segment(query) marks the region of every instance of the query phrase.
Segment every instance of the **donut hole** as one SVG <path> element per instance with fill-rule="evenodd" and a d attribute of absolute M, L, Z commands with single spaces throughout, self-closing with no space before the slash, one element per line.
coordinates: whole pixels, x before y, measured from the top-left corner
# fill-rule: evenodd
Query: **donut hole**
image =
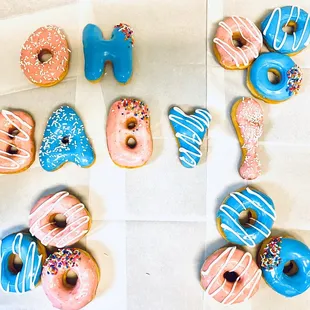
<path fill-rule="evenodd" d="M 131 149 L 134 149 L 136 147 L 137 143 L 136 139 L 132 136 L 130 137 L 128 137 L 126 141 L 126 145 Z"/>
<path fill-rule="evenodd" d="M 267 75 L 268 73 L 268 79 L 272 84 L 276 84 L 280 83 L 281 79 L 281 75 L 279 71 L 275 69 L 269 69 Z"/>
<path fill-rule="evenodd" d="M 137 120 L 134 118 L 130 118 L 127 120 L 126 127 L 127 125 L 127 129 L 133 130 L 137 125 Z"/>
<path fill-rule="evenodd" d="M 38 57 L 38 58 L 41 63 L 45 63 L 49 61 L 52 57 L 53 56 L 50 50 L 46 49 L 43 49 L 39 52 Z"/>
<path fill-rule="evenodd" d="M 55 216 L 54 214 L 50 220 L 50 222 L 54 223 L 55 226 L 59 228 L 65 228 L 67 224 L 66 220 L 66 216 L 62 214 L 55 214 Z"/>
<path fill-rule="evenodd" d="M 17 147 L 13 145 L 9 145 L 6 150 L 7 153 L 12 155 L 16 155 L 18 153 L 18 149 Z"/>
<path fill-rule="evenodd" d="M 66 137 L 63 137 L 61 141 L 63 145 L 68 145 L 70 141 L 70 140 L 69 136 L 64 136 Z"/>
<path fill-rule="evenodd" d="M 63 280 L 64 286 L 70 289 L 74 288 L 77 283 L 78 279 L 78 275 L 72 270 L 70 268 L 65 274 Z"/>
<path fill-rule="evenodd" d="M 226 271 L 223 276 L 226 281 L 232 283 L 236 282 L 239 276 L 238 273 L 237 273 L 233 271 L 232 272 Z"/>
<path fill-rule="evenodd" d="M 255 211 L 250 209 L 249 209 L 242 211 L 239 215 L 239 222 L 243 228 L 244 227 L 247 228 L 254 224 L 257 218 L 256 215 Z"/>
<path fill-rule="evenodd" d="M 298 271 L 298 267 L 295 261 L 291 260 L 287 262 L 286 262 L 283 269 L 283 273 L 287 275 L 287 276 L 291 276 L 295 275 Z"/>
<path fill-rule="evenodd" d="M 296 32 L 297 26 L 296 22 L 292 21 L 288 22 L 290 23 L 285 24 L 282 28 L 283 31 L 290 35 L 293 35 L 294 32 Z"/>
<path fill-rule="evenodd" d="M 20 133 L 20 130 L 15 127 L 14 127 L 10 129 L 9 128 L 8 134 L 11 136 L 8 136 L 12 139 Z"/>
<path fill-rule="evenodd" d="M 240 48 L 244 46 L 245 44 L 246 46 L 246 42 L 245 40 L 240 33 L 234 33 L 232 37 L 232 42 L 235 47 L 239 47 Z"/>
<path fill-rule="evenodd" d="M 23 263 L 19 255 L 15 254 L 11 254 L 9 258 L 8 266 L 10 271 L 14 274 L 18 274 L 22 269 L 23 265 Z"/>

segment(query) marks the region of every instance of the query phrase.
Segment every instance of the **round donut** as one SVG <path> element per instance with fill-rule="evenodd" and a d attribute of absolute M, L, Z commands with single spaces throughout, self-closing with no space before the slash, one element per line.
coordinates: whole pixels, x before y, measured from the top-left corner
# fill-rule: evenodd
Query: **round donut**
<path fill-rule="evenodd" d="M 281 8 L 276 8 L 265 18 L 261 24 L 261 28 L 263 32 L 263 37 L 268 49 L 292 56 L 302 51 L 310 42 L 310 27 L 309 14 L 302 9 L 296 6 L 286 6 Z M 288 33 L 282 29 L 286 26 L 289 26 L 293 28 L 293 33 Z"/>
<path fill-rule="evenodd" d="M 54 246 L 60 248 L 71 245 L 77 242 L 89 231 L 91 223 L 90 214 L 83 204 L 74 196 L 65 191 L 63 191 L 50 195 L 46 196 L 40 199 L 30 212 L 29 219 L 30 233 L 41 241 L 42 244 L 46 246 Z M 58 213 L 66 217 L 66 225 L 64 228 L 56 226 L 55 218 Z"/>
<path fill-rule="evenodd" d="M 225 19 L 219 23 L 213 42 L 214 53 L 220 64 L 227 69 L 246 69 L 258 56 L 262 47 L 263 41 L 261 32 L 259 30 L 253 22 L 246 18 L 236 16 L 232 16 Z M 240 46 L 235 46 L 233 41 L 237 41 Z"/>
<path fill-rule="evenodd" d="M 73 249 L 65 248 L 50 255 L 45 262 L 42 271 L 42 285 L 45 293 L 54 307 L 58 309 L 77 310 L 82 308 L 94 299 L 99 281 L 99 269 L 97 264 L 93 258 L 86 252 L 80 249 L 74 248 Z M 67 274 L 71 269 L 77 276 L 77 282 L 73 287 L 66 282 Z"/>
<path fill-rule="evenodd" d="M 107 121 L 107 130 L 106 128 L 108 150 L 111 158 L 116 165 L 127 168 L 134 168 L 142 166 L 147 162 L 152 154 L 153 146 L 150 124 L 150 119 L 148 106 L 140 100 L 125 98 L 115 102 L 112 106 L 111 106 Z"/>
<path fill-rule="evenodd" d="M 299 92 L 302 81 L 302 71 L 289 56 L 272 52 L 262 54 L 259 56 L 248 70 L 247 79 L 247 85 L 252 94 L 257 98 L 269 103 L 279 103 L 287 100 Z M 275 84 L 268 80 L 268 72 L 274 73 L 279 79 L 278 83 Z"/>
<path fill-rule="evenodd" d="M 201 285 L 208 295 L 212 297 L 217 301 L 223 304 L 233 304 L 240 303 L 249 299 L 256 293 L 259 288 L 259 284 L 262 272 L 257 266 L 250 253 L 240 250 L 235 247 L 227 247 L 215 251 L 204 263 L 201 270 Z"/>
<path fill-rule="evenodd" d="M 30 115 L 22 111 L 13 111 L 1 110 L 0 115 L 0 174 L 9 174 L 21 172 L 29 168 L 32 164 L 35 158 L 34 130 L 35 126 L 34 121 Z"/>
<path fill-rule="evenodd" d="M 6 237 L 2 240 L 0 240 L 0 290 L 13 293 L 24 293 L 33 289 L 34 289 L 40 280 L 42 269 L 42 265 L 46 258 L 46 253 L 45 249 L 39 241 L 34 238 L 28 233 L 15 233 Z M 16 270 L 14 266 L 14 255 L 18 255 L 23 264 L 20 271 Z"/>
<path fill-rule="evenodd" d="M 67 75 L 70 56 L 70 52 L 65 35 L 59 27 L 52 25 L 41 27 L 31 34 L 22 47 L 20 57 L 20 65 L 22 70 L 28 79 L 37 86 L 43 86 L 45 87 L 52 86 L 60 82 Z M 52 55 L 46 62 L 43 55 Z"/>
<path fill-rule="evenodd" d="M 303 293 L 310 287 L 310 249 L 306 245 L 299 241 L 290 237 L 272 237 L 265 240 L 262 244 L 258 254 L 258 264 L 262 270 L 263 277 L 269 286 L 278 293 L 286 297 L 293 297 Z"/>
<path fill-rule="evenodd" d="M 254 247 L 270 235 L 273 224 L 276 218 L 275 208 L 273 202 L 270 197 L 259 191 L 253 188 L 245 187 L 231 193 L 225 198 L 217 213 L 217 227 L 223 238 L 232 243 L 244 246 Z M 243 226 L 238 219 L 243 211 L 248 211 L 248 220 Z"/>

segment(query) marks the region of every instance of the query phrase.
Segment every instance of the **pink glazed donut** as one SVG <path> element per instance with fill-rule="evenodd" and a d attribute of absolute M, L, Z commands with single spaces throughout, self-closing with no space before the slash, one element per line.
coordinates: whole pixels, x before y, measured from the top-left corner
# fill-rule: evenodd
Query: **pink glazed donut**
<path fill-rule="evenodd" d="M 258 57 L 263 43 L 262 34 L 253 22 L 246 18 L 235 16 L 227 18 L 219 23 L 213 43 L 215 55 L 221 65 L 227 69 L 244 69 L 250 66 L 254 59 Z M 236 42 L 237 46 L 233 43 Z"/>
<path fill-rule="evenodd" d="M 130 99 L 126 98 L 116 102 L 111 106 L 107 122 L 107 141 L 109 153 L 114 163 L 120 167 L 133 168 L 143 166 L 151 156 L 153 148 L 152 137 L 150 127 L 150 120 L 149 111 L 147 105 L 141 101 L 136 99 Z"/>
<path fill-rule="evenodd" d="M 42 283 L 45 293 L 55 308 L 66 310 L 77 310 L 82 308 L 94 299 L 99 281 L 99 269 L 94 259 L 86 252 L 80 249 L 74 248 L 65 248 L 50 255 L 44 263 L 42 273 Z M 73 286 L 66 281 L 69 270 L 74 272 L 77 276 L 77 283 Z"/>
<path fill-rule="evenodd" d="M 90 214 L 83 204 L 74 196 L 65 191 L 64 191 L 43 197 L 38 202 L 32 209 L 29 218 L 30 233 L 42 242 L 42 244 L 46 246 L 54 246 L 60 248 L 74 244 L 82 238 L 89 230 L 91 223 Z M 61 214 L 65 216 L 66 220 L 66 227 L 58 227 L 55 218 L 57 214 Z"/>

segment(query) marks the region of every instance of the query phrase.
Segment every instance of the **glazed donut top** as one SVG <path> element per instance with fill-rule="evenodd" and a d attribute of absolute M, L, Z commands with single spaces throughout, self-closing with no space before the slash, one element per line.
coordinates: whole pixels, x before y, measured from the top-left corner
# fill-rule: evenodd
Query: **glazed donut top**
<path fill-rule="evenodd" d="M 281 8 L 275 8 L 273 12 L 268 15 L 261 24 L 263 31 L 264 38 L 269 46 L 275 51 L 286 54 L 292 54 L 296 53 L 300 51 L 307 46 L 310 42 L 310 29 L 309 14 L 302 9 L 296 6 L 286 6 Z M 292 24 L 295 27 L 294 32 L 290 34 L 282 30 L 283 26 L 287 26 Z"/>

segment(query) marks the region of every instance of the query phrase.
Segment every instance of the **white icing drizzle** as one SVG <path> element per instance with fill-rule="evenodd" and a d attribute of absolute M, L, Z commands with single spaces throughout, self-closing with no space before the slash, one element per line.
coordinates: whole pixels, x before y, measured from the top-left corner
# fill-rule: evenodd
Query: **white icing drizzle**
<path fill-rule="evenodd" d="M 277 13 L 278 13 L 277 18 L 277 26 L 276 31 L 274 37 L 273 45 L 273 49 L 277 51 L 281 49 L 285 43 L 288 35 L 287 32 L 284 32 L 284 36 L 279 46 L 275 45 L 277 44 L 277 38 L 281 27 L 282 30 L 282 25 L 281 23 L 282 19 L 281 8 L 275 8 L 270 17 L 266 26 L 263 31 L 263 35 L 267 35 L 266 34 L 276 14 Z M 296 46 L 296 40 L 297 40 L 295 31 L 294 33 L 293 31 L 293 40 L 292 51 L 297 51 L 297 50 L 300 46 L 300 45 L 304 38 L 305 34 L 309 21 L 309 14 L 307 14 L 307 18 L 304 27 L 303 31 L 300 37 L 299 41 Z M 292 16 L 295 9 L 297 9 L 297 17 L 295 21 L 296 24 L 300 16 L 300 7 L 296 6 L 291 6 L 291 11 L 289 16 L 286 22 L 285 26 L 287 26 L 290 21 Z M 304 46 L 305 46 L 309 45 L 310 41 L 310 33 L 309 31 L 308 38 L 304 44 Z"/>
<path fill-rule="evenodd" d="M 242 235 L 227 225 L 222 223 L 221 226 L 223 229 L 228 231 L 235 235 L 235 236 L 247 246 L 251 247 L 255 247 L 255 241 L 246 231 L 242 226 L 238 220 L 237 221 L 232 217 L 230 213 L 234 213 L 239 216 L 239 213 L 232 207 L 228 205 L 224 204 L 220 206 L 220 210 L 238 227 L 239 231 L 241 231 Z M 246 188 L 246 191 L 250 194 L 254 195 L 260 199 L 268 208 L 270 212 L 262 207 L 257 203 L 246 196 L 240 192 L 234 192 L 229 195 L 236 200 L 240 204 L 244 210 L 248 210 L 247 209 L 242 202 L 238 197 L 239 196 L 246 200 L 254 206 L 260 210 L 268 216 L 269 216 L 274 222 L 276 218 L 276 214 L 274 208 L 258 193 L 254 191 L 249 188 Z M 256 219 L 252 218 L 250 219 L 260 226 L 255 225 L 255 226 L 250 223 L 248 225 L 263 234 L 267 238 L 271 232 L 269 228 L 264 224 Z"/>
<path fill-rule="evenodd" d="M 57 238 L 61 235 L 64 234 L 55 246 L 60 248 L 66 246 L 66 244 L 71 244 L 77 239 L 88 232 L 88 230 L 83 230 L 77 235 L 73 236 L 68 240 L 68 236 L 72 235 L 74 232 L 78 231 L 80 227 L 89 222 L 90 218 L 89 216 L 83 216 L 78 218 L 64 228 L 55 227 L 47 233 L 41 241 L 42 244 L 46 246 L 52 241 Z M 55 222 L 48 223 L 42 226 L 39 226 L 40 221 L 48 215 L 61 200 L 70 195 L 67 191 L 63 191 L 57 193 L 53 196 L 40 205 L 34 212 L 30 214 L 29 218 L 31 218 L 42 211 L 43 208 L 56 198 L 57 198 L 55 202 L 53 202 L 41 216 L 31 225 L 30 230 L 30 234 L 35 235 L 37 231 L 41 230 L 46 227 L 53 225 Z M 66 216 L 67 221 L 72 216 L 85 208 L 84 204 L 79 203 L 69 208 L 63 215 Z M 74 229 L 70 230 L 74 225 L 78 225 Z M 52 236 L 54 232 L 58 232 L 53 236 Z"/>
<path fill-rule="evenodd" d="M 12 138 L 23 141 L 29 141 L 30 137 L 30 136 L 15 123 L 14 123 L 10 117 L 11 117 L 18 121 L 24 126 L 32 130 L 32 126 L 31 126 L 26 122 L 12 112 L 6 110 L 2 110 L 1 113 L 9 123 L 9 124 L 14 126 L 22 135 L 18 135 L 14 136 L 11 134 L 7 132 L 0 129 L 0 132 Z M 18 147 L 15 145 L 6 141 L 7 140 L 0 139 L 0 144 L 1 142 L 3 143 L 10 146 L 14 147 L 19 151 L 22 153 L 18 154 L 20 153 L 15 154 L 11 154 L 5 151 L 1 150 L 0 151 L 0 158 L 8 161 L 13 165 L 9 166 L 1 166 L 0 164 L 0 169 L 4 169 L 15 170 L 19 169 L 21 165 L 16 161 L 13 159 L 9 157 L 13 157 L 24 158 L 26 159 L 30 157 L 30 153 L 27 151 Z M 1 154 L 5 154 L 6 156 L 1 155 Z"/>
<path fill-rule="evenodd" d="M 232 288 L 228 295 L 223 299 L 221 303 L 230 305 L 234 303 L 240 296 L 244 291 L 246 289 L 252 284 L 252 287 L 246 297 L 245 301 L 250 298 L 257 284 L 260 280 L 262 272 L 258 267 L 257 270 L 253 277 L 246 283 L 243 286 L 239 293 L 231 300 L 227 304 L 227 302 L 232 296 L 238 284 L 240 279 L 247 273 L 252 263 L 252 258 L 251 253 L 245 252 L 241 259 L 237 264 L 230 272 L 237 270 L 243 264 L 246 259 L 248 259 L 248 262 L 246 266 L 234 283 Z M 221 259 L 227 255 L 226 261 L 219 269 L 217 273 L 211 281 L 209 285 L 206 289 L 206 293 L 212 297 L 216 296 L 220 291 L 224 290 L 227 281 L 225 278 L 223 283 L 220 287 L 210 294 L 210 290 L 211 290 L 215 282 L 218 278 L 221 275 L 233 256 L 236 250 L 236 247 L 229 247 L 222 252 L 210 265 L 207 270 L 201 272 L 202 277 L 207 277 L 209 273 L 212 269 Z"/>
<path fill-rule="evenodd" d="M 238 58 L 239 57 L 244 66 L 249 64 L 249 60 L 243 49 L 244 48 L 250 50 L 254 58 L 258 58 L 260 50 L 256 47 L 252 40 L 257 41 L 261 44 L 263 39 L 261 34 L 254 23 L 247 18 L 244 19 L 248 22 L 248 24 L 243 21 L 240 17 L 236 16 L 231 16 L 236 25 L 240 34 L 245 41 L 252 46 L 245 45 L 241 48 L 239 47 L 235 47 L 231 46 L 222 40 L 218 38 L 214 38 L 213 42 L 218 45 L 232 58 L 235 63 L 237 67 L 241 67 Z M 219 26 L 225 29 L 231 37 L 231 43 L 233 40 L 233 32 L 231 28 L 223 21 L 219 22 Z M 242 25 L 251 35 L 251 41 L 246 37 L 242 31 Z M 254 33 L 251 29 L 254 29 Z M 250 29 L 249 25 L 252 27 Z"/>
<path fill-rule="evenodd" d="M 15 283 L 14 285 L 16 293 L 21 293 L 21 294 L 26 292 L 26 282 L 29 278 L 30 290 L 35 289 L 35 281 L 41 265 L 42 256 L 40 254 L 37 269 L 34 265 L 35 253 L 37 247 L 36 243 L 32 240 L 28 249 L 26 257 L 23 261 L 23 269 L 24 271 L 22 280 L 21 278 L 22 287 L 19 291 L 20 276 L 21 272 L 16 275 Z M 12 244 L 12 253 L 21 257 L 22 257 L 21 252 L 21 247 L 22 243 L 23 235 L 22 233 L 18 233 L 15 237 Z M 1 274 L 2 270 L 3 257 L 4 253 L 2 255 L 2 242 L 0 239 L 0 279 L 3 278 Z M 8 280 L 8 284 L 7 288 L 2 288 L 2 282 L 0 281 L 0 289 L 6 292 L 10 292 L 10 283 Z M 17 251 L 15 251 L 15 247 L 17 244 Z M 28 274 L 25 272 L 30 268 Z"/>
<path fill-rule="evenodd" d="M 177 132 L 175 135 L 176 137 L 186 143 L 192 150 L 181 147 L 179 149 L 180 155 L 179 159 L 194 168 L 197 164 L 193 157 L 196 156 L 200 158 L 202 154 L 200 150 L 196 145 L 201 146 L 203 141 L 197 133 L 197 131 L 202 132 L 205 130 L 204 125 L 208 128 L 210 124 L 210 120 L 212 119 L 211 114 L 207 110 L 201 109 L 196 109 L 195 113 L 199 115 L 194 114 L 190 115 L 185 114 L 180 108 L 176 107 L 172 109 L 182 116 L 169 114 L 169 120 L 179 125 L 192 133 L 192 136 L 188 136 L 188 135 Z M 186 124 L 193 126 L 197 129 L 194 130 Z"/>

